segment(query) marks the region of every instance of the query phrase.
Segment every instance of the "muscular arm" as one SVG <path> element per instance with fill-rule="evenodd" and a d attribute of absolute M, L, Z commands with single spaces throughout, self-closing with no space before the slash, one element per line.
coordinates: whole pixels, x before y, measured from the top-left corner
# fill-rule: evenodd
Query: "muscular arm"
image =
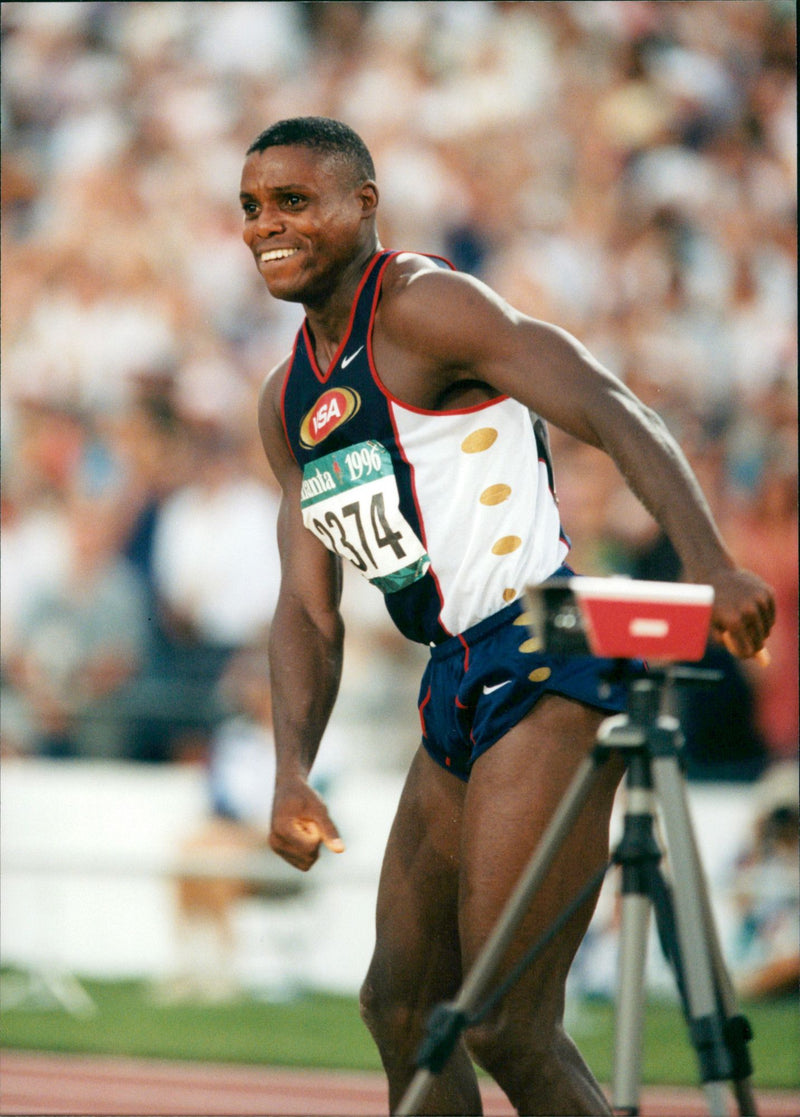
<path fill-rule="evenodd" d="M 297 868 L 308 870 L 317 859 L 320 843 L 339 853 L 344 847 L 322 801 L 308 784 L 308 777 L 338 692 L 342 666 L 343 625 L 339 609 L 341 574 L 338 560 L 304 528 L 300 514 L 301 473 L 288 450 L 276 406 L 277 377 L 266 381 L 259 407 L 259 424 L 265 451 L 283 492 L 277 531 L 281 565 L 281 588 L 270 634 L 270 666 L 276 751 L 276 781 L 270 842 L 273 849 Z"/>
<path fill-rule="evenodd" d="M 381 311 L 380 324 L 387 352 L 394 348 L 412 355 L 405 368 L 426 368 L 418 379 L 425 382 L 427 393 L 443 393 L 460 380 L 480 381 L 516 399 L 564 431 L 611 455 L 627 484 L 668 535 L 683 563 L 687 579 L 713 584 L 716 593 L 712 626 L 741 657 L 754 654 L 762 645 L 774 620 L 774 602 L 770 589 L 754 575 L 738 569 L 717 528 L 705 498 L 684 455 L 662 420 L 567 332 L 517 312 L 482 283 L 462 275 L 408 265 L 404 273 L 402 261 Z M 434 406 L 432 397 L 407 400 L 422 406 Z M 415 378 L 408 373 L 406 391 Z"/>

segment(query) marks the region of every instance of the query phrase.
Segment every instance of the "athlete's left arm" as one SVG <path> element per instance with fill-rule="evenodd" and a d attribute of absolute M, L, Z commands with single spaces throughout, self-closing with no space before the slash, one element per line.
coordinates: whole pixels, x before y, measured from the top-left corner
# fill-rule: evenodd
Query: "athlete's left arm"
<path fill-rule="evenodd" d="M 682 450 L 659 417 L 566 331 L 518 312 L 483 283 L 459 273 L 424 270 L 396 292 L 382 315 L 383 328 L 429 363 L 424 375 L 440 379 L 442 387 L 462 379 L 479 380 L 518 400 L 552 424 L 611 455 L 627 484 L 664 530 L 679 554 L 688 580 L 713 584 L 716 593 L 712 625 L 719 638 L 725 633 L 738 656 L 753 656 L 762 646 L 774 621 L 774 599 L 771 589 L 755 574 L 739 569 L 720 534 L 706 500 Z"/>

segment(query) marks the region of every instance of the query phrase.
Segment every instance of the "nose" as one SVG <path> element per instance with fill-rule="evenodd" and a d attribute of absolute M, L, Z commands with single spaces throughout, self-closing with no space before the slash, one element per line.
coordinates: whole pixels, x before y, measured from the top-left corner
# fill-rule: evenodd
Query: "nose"
<path fill-rule="evenodd" d="M 285 227 L 284 217 L 279 207 L 273 204 L 265 204 L 261 209 L 256 223 L 258 228 L 265 233 L 270 233 L 278 231 L 282 231 Z"/>
<path fill-rule="evenodd" d="M 245 241 L 251 244 L 256 241 L 279 234 L 285 230 L 285 224 L 282 213 L 277 206 L 264 204 L 259 210 L 258 214 L 245 222 L 243 233 Z"/>

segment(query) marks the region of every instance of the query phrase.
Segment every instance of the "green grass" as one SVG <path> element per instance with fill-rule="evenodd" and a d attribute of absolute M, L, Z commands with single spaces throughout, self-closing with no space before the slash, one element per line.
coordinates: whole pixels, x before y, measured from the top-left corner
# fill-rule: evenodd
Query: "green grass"
<path fill-rule="evenodd" d="M 138 981 L 106 982 L 87 980 L 81 982 L 97 1008 L 93 1014 L 77 1016 L 58 1008 L 26 1007 L 2 1010 L 1 1046 L 36 1050 L 86 1052 L 148 1057 L 288 1066 L 313 1066 L 348 1069 L 380 1069 L 380 1062 L 353 998 L 314 993 L 287 1003 L 275 1004 L 244 998 L 219 1004 L 187 1003 L 160 1006 L 152 999 L 150 987 Z"/>
<path fill-rule="evenodd" d="M 752 1025 L 754 1037 L 748 1048 L 754 1068 L 753 1081 L 757 1088 L 797 1088 L 800 1084 L 800 1066 L 797 1053 L 800 1048 L 800 1004 L 792 999 L 770 1003 L 753 1003 L 742 1006 L 742 1011 Z M 678 1005 L 653 1000 L 647 1005 L 644 1030 L 642 1078 L 648 1084 L 696 1085 L 699 1081 L 697 1056 L 690 1043 L 687 1026 Z M 591 1003 L 582 1005 L 573 1016 L 569 1030 L 598 1079 L 605 1082 L 610 1081 L 613 1065 L 613 1036 L 615 1016 L 613 1006 L 607 1002 Z"/>
<path fill-rule="evenodd" d="M 175 1059 L 376 1071 L 381 1066 L 375 1049 L 359 1015 L 355 998 L 315 993 L 281 1005 L 246 999 L 215 1005 L 187 1004 L 157 1006 L 144 983 L 84 981 L 84 987 L 96 1005 L 96 1013 L 80 1018 L 53 1007 L 6 1008 L 2 1015 L 2 1046 L 49 1051 L 99 1053 Z M 796 1088 L 800 1085 L 797 1052 L 800 1048 L 800 1005 L 794 1000 L 744 1006 L 756 1035 L 749 1049 L 755 1068 L 754 1081 L 756 1088 Z M 696 1085 L 698 1081 L 697 1062 L 678 1006 L 655 1001 L 648 1004 L 645 1019 L 643 1080 L 650 1084 Z M 570 1030 L 599 1080 L 609 1082 L 613 1063 L 614 1008 L 606 1002 L 585 1002 L 570 1009 Z"/>

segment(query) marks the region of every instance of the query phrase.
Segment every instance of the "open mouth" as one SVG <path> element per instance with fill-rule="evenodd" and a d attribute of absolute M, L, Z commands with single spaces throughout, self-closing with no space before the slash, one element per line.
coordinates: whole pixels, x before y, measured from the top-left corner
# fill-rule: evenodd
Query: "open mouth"
<path fill-rule="evenodd" d="M 261 252 L 258 257 L 260 263 L 266 263 L 275 261 L 285 259 L 297 253 L 298 248 L 277 248 L 267 251 Z"/>

